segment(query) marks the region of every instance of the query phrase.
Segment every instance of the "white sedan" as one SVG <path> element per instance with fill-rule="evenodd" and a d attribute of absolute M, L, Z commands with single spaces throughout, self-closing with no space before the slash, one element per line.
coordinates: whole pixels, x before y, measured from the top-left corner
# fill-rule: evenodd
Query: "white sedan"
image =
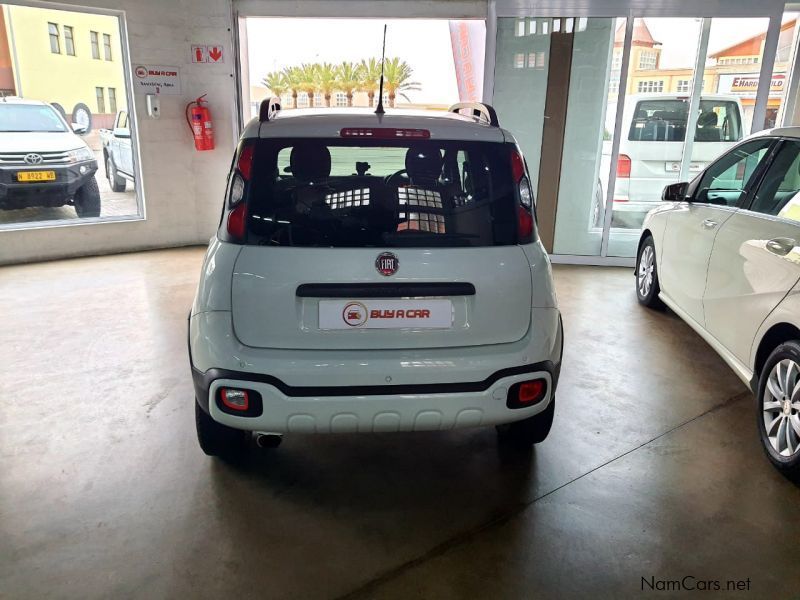
<path fill-rule="evenodd" d="M 800 126 L 766 131 L 751 137 L 724 154 L 689 183 L 676 183 L 664 189 L 665 204 L 647 214 L 639 245 L 636 273 L 636 291 L 640 303 L 650 307 L 668 306 L 701 335 L 757 395 L 757 424 L 768 459 L 789 477 L 800 477 L 800 284 Z"/>

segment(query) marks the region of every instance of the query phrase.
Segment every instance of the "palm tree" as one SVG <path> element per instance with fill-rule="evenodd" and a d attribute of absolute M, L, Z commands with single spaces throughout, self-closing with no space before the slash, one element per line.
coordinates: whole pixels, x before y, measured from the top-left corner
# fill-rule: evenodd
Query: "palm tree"
<path fill-rule="evenodd" d="M 386 59 L 384 67 L 384 88 L 387 92 L 390 107 L 395 107 L 395 99 L 398 94 L 408 101 L 405 91 L 421 90 L 419 82 L 410 81 L 413 71 L 409 64 L 396 57 Z"/>
<path fill-rule="evenodd" d="M 374 107 L 374 100 L 376 92 L 379 87 L 379 82 L 381 71 L 381 65 L 379 60 L 375 58 L 371 58 L 367 60 L 362 60 L 359 66 L 362 72 L 363 81 L 359 87 L 359 91 L 366 91 L 368 95 L 370 107 Z"/>
<path fill-rule="evenodd" d="M 354 91 L 364 86 L 364 71 L 361 65 L 351 62 L 343 62 L 335 68 L 336 82 L 336 87 L 345 93 L 347 98 L 347 107 L 353 107 L 353 95 Z"/>
<path fill-rule="evenodd" d="M 287 67 L 282 72 L 283 78 L 284 78 L 287 90 L 291 91 L 292 100 L 293 106 L 290 108 L 297 108 L 298 92 L 302 82 L 300 71 L 298 67 Z"/>
<path fill-rule="evenodd" d="M 262 85 L 269 89 L 272 95 L 281 98 L 289 88 L 288 87 L 285 75 L 283 72 L 276 71 L 268 73 L 261 81 Z"/>
<path fill-rule="evenodd" d="M 319 65 L 314 63 L 304 63 L 299 67 L 297 67 L 300 80 L 299 85 L 300 90 L 306 92 L 308 99 L 309 108 L 314 106 L 314 97 L 317 90 L 316 75 Z"/>
<path fill-rule="evenodd" d="M 329 63 L 323 63 L 316 66 L 315 75 L 315 82 L 317 87 L 324 97 L 326 107 L 330 107 L 331 103 L 331 96 L 333 91 L 338 88 L 338 81 L 337 74 L 338 68 Z"/>

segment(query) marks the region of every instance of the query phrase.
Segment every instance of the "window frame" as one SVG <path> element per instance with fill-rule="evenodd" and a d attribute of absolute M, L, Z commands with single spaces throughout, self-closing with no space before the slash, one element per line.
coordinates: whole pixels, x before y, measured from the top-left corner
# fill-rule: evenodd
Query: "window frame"
<path fill-rule="evenodd" d="M 50 46 L 50 50 L 52 54 L 62 54 L 61 50 L 60 33 L 60 29 L 58 23 L 48 22 L 48 33 Z M 52 31 L 55 30 L 55 33 Z"/>
<path fill-rule="evenodd" d="M 64 47 L 65 55 L 70 56 L 76 56 L 75 47 L 74 26 L 63 25 L 64 37 Z"/>
<path fill-rule="evenodd" d="M 99 34 L 97 31 L 90 31 L 90 43 L 92 50 L 92 59 L 97 60 L 101 59 L 100 53 L 100 49 Z"/>
<path fill-rule="evenodd" d="M 98 110 L 98 114 L 106 114 L 105 108 L 105 92 L 103 87 L 95 86 L 96 94 L 96 101 Z"/>
<path fill-rule="evenodd" d="M 103 33 L 103 46 L 104 52 L 103 56 L 105 61 L 113 62 L 113 58 L 111 44 L 111 35 L 109 34 Z"/>
<path fill-rule="evenodd" d="M 763 184 L 767 173 L 772 166 L 780 150 L 788 143 L 793 143 L 800 144 L 800 139 L 781 136 L 773 138 L 773 145 L 770 149 L 770 154 L 765 161 L 757 179 L 748 191 L 746 202 L 742 202 L 738 208 L 749 215 L 765 219 L 778 221 L 783 223 L 800 226 L 800 222 L 782 217 L 758 211 L 751 209 L 757 193 Z"/>
<path fill-rule="evenodd" d="M 755 192 L 759 189 L 765 174 L 771 166 L 777 150 L 781 145 L 782 138 L 770 136 L 760 136 L 770 141 L 765 157 L 753 173 L 750 180 L 742 190 L 742 195 L 734 206 L 724 206 L 694 200 L 704 177 L 708 171 L 742 146 L 759 140 L 759 138 L 745 139 L 719 157 L 711 163 L 691 181 L 686 193 L 687 201 L 692 204 L 723 209 L 733 209 L 748 210 Z"/>
<path fill-rule="evenodd" d="M 107 87 L 107 96 L 108 102 L 109 114 L 115 114 L 115 116 L 117 112 L 117 107 L 116 88 L 114 87 Z"/>

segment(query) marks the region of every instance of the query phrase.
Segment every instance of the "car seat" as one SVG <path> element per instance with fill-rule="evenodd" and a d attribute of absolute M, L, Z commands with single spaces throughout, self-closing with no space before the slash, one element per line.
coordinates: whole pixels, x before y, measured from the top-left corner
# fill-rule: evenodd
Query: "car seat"
<path fill-rule="evenodd" d="M 317 143 L 300 142 L 291 149 L 290 162 L 291 172 L 296 181 L 296 186 L 294 192 L 296 210 L 301 213 L 310 213 L 313 209 L 326 208 L 325 197 L 329 190 L 327 183 L 331 170 L 331 155 L 329 150 L 325 145 Z"/>
<path fill-rule="evenodd" d="M 720 130 L 717 126 L 718 122 L 718 117 L 716 113 L 712 111 L 708 111 L 701 114 L 698 119 L 695 137 L 696 141 L 718 142 L 722 139 Z"/>

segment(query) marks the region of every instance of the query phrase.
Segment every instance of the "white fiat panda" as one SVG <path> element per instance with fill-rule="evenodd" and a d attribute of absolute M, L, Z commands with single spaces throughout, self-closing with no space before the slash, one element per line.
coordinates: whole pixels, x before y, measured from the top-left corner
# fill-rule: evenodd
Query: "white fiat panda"
<path fill-rule="evenodd" d="M 374 432 L 442 430 L 495 424 L 502 439 L 522 447 L 543 441 L 551 428 L 562 353 L 562 328 L 547 255 L 537 236 L 531 190 L 524 161 L 512 135 L 499 127 L 493 108 L 482 104 L 458 104 L 446 113 L 392 111 L 386 115 L 358 109 L 281 111 L 277 100 L 263 102 L 259 116 L 246 126 L 232 163 L 220 226 L 208 249 L 189 322 L 189 352 L 196 397 L 196 424 L 199 444 L 207 454 L 229 459 L 241 456 L 254 432 L 258 445 L 276 445 L 283 433 Z"/>

